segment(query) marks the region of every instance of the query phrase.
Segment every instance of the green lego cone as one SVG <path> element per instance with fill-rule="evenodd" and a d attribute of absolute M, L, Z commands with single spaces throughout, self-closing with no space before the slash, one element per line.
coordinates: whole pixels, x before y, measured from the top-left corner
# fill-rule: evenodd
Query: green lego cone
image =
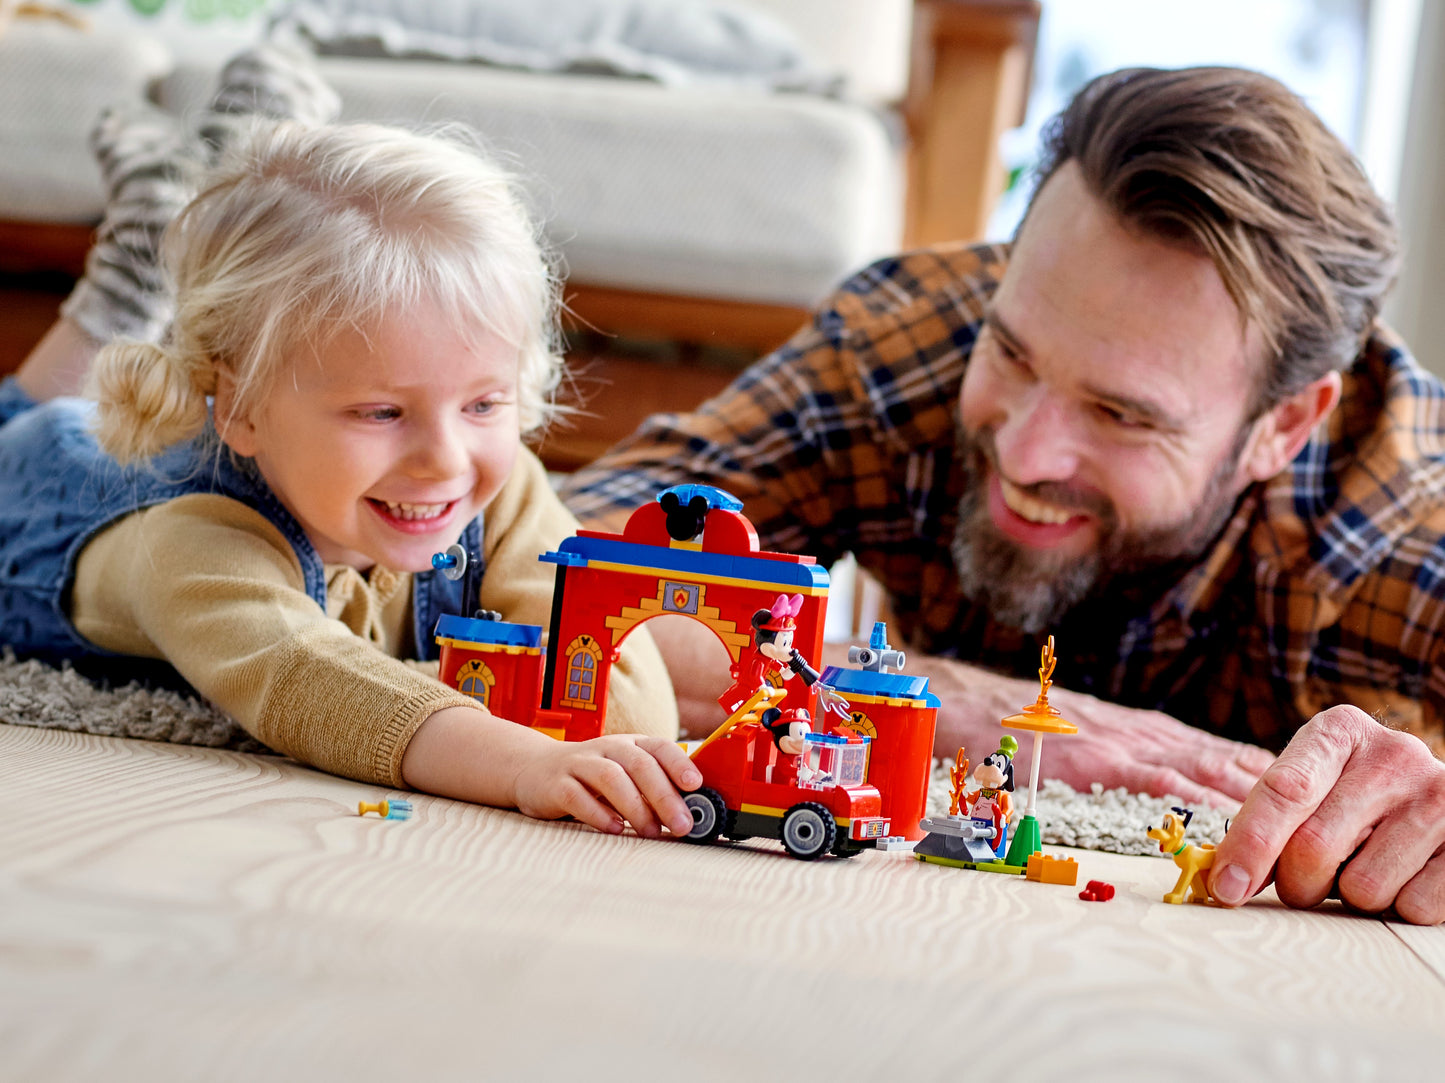
<path fill-rule="evenodd" d="M 1041 829 L 1036 817 L 1027 813 L 1014 827 L 1014 833 L 1009 845 L 1005 863 L 1011 866 L 1022 867 L 1027 866 L 1028 860 L 1032 854 L 1041 852 Z"/>

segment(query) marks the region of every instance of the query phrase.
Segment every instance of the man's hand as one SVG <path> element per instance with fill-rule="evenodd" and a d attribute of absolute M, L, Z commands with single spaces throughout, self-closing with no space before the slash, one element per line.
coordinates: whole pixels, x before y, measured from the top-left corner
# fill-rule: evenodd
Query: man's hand
<path fill-rule="evenodd" d="M 1337 880 L 1341 901 L 1362 911 L 1379 912 L 1392 906 L 1402 919 L 1419 925 L 1445 921 L 1445 768 L 1416 737 L 1385 728 L 1356 707 L 1338 706 L 1321 713 L 1300 729 L 1276 762 L 1261 777 L 1218 848 L 1209 889 L 1218 901 L 1232 906 L 1243 902 L 1273 880 L 1280 899 L 1293 907 L 1311 907 L 1326 899 Z"/>
<path fill-rule="evenodd" d="M 1232 809 L 1247 796 L 1255 782 L 1275 758 L 1266 750 L 1206 733 L 1162 713 L 1124 707 L 1055 686 L 1049 690 L 1049 702 L 1080 729 L 1078 734 L 1049 740 L 1043 756 L 1043 773 L 1085 792 L 1095 781 L 1107 788 L 1124 787 L 1132 792 L 1175 796 L 1190 804 L 1202 803 Z M 997 747 L 1003 717 L 1016 713 L 1038 697 L 1038 681 L 1000 676 L 954 661 L 914 655 L 909 657 L 909 672 L 930 677 L 930 690 L 942 699 L 935 745 L 936 755 L 952 755 L 961 744 L 981 756 Z"/>

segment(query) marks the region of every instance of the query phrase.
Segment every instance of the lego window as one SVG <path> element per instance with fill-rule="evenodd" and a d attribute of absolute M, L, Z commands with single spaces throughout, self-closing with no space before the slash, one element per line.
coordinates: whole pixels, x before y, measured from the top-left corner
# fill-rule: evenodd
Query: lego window
<path fill-rule="evenodd" d="M 565 706 L 591 710 L 597 710 L 596 698 L 598 675 L 602 658 L 600 648 L 592 636 L 581 636 L 569 644 L 565 652 L 566 662 L 566 680 L 565 691 L 560 703 Z"/>
<path fill-rule="evenodd" d="M 495 683 L 495 674 L 480 660 L 470 660 L 457 671 L 457 690 L 484 705 L 488 705 L 491 690 Z"/>

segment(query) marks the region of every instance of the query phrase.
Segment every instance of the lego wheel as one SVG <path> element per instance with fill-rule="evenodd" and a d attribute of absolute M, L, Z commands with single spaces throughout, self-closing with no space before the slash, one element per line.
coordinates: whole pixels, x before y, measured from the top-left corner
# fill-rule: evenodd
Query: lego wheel
<path fill-rule="evenodd" d="M 788 853 L 801 860 L 811 860 L 831 849 L 836 841 L 837 830 L 836 821 L 826 807 L 816 802 L 802 802 L 790 808 L 783 818 L 781 829 L 781 840 Z"/>
<path fill-rule="evenodd" d="M 705 787 L 695 792 L 686 794 L 684 800 L 692 816 L 694 828 L 684 837 L 687 841 L 699 843 L 710 843 L 717 839 L 726 824 L 728 813 L 722 798 L 715 790 Z"/>
<path fill-rule="evenodd" d="M 836 856 L 842 858 L 850 858 L 855 857 L 862 853 L 864 848 L 856 845 L 844 834 L 839 837 L 831 852 Z"/>

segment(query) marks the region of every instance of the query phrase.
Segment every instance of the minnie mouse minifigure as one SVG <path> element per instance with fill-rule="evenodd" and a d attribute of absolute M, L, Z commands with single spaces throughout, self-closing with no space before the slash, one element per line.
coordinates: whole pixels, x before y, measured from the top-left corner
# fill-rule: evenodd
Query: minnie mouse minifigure
<path fill-rule="evenodd" d="M 785 680 L 796 674 L 801 675 L 807 685 L 812 686 L 818 681 L 819 675 L 793 646 L 796 628 L 796 618 L 802 607 L 803 599 L 799 593 L 788 597 L 780 594 L 770 609 L 758 609 L 750 621 L 754 629 L 753 642 L 741 655 L 730 671 L 735 683 L 719 697 L 718 702 L 729 715 L 765 684 L 772 683 L 771 676 L 776 673 Z"/>

